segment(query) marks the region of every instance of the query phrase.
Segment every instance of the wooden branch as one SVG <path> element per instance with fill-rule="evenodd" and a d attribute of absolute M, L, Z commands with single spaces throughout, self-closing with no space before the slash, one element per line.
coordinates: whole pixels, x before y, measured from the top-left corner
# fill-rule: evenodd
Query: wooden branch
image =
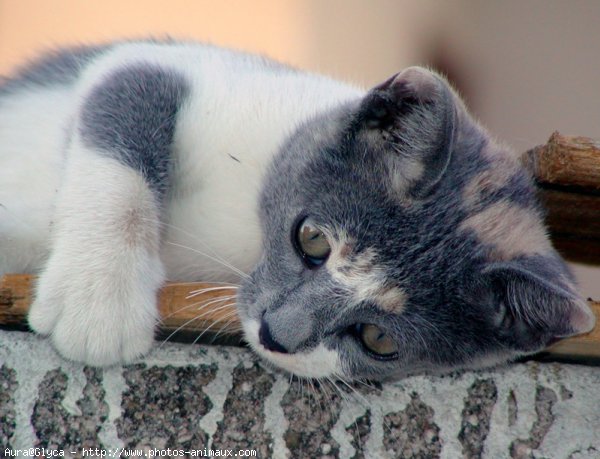
<path fill-rule="evenodd" d="M 220 285 L 204 283 L 177 284 L 173 283 L 165 286 L 159 293 L 158 303 L 161 319 L 160 328 L 167 333 L 182 329 L 187 332 L 201 332 L 208 329 L 225 334 L 238 334 L 242 326 L 236 314 L 234 302 L 229 297 L 235 294 L 235 289 L 223 289 Z M 0 279 L 0 325 L 25 325 L 27 312 L 32 301 L 34 276 L 18 274 L 20 275 L 6 275 Z M 192 292 L 202 289 L 210 289 L 200 294 L 192 296 Z"/>
<path fill-rule="evenodd" d="M 543 185 L 552 185 L 569 188 L 575 188 L 585 191 L 600 191 L 600 142 L 587 137 L 567 136 L 554 132 L 546 144 L 538 146 L 525 153 L 523 160 L 527 167 L 532 171 L 538 182 Z"/>
<path fill-rule="evenodd" d="M 539 188 L 539 197 L 547 212 L 546 223 L 550 230 L 553 242 L 558 251 L 569 260 L 593 264 L 600 264 L 600 196 L 566 191 L 565 189 L 549 189 Z"/>
<path fill-rule="evenodd" d="M 600 264 L 600 142 L 584 137 L 563 136 L 555 132 L 546 144 L 534 148 L 523 155 L 522 160 L 534 176 L 538 185 L 540 199 L 547 212 L 547 223 L 555 246 L 563 256 L 569 260 L 592 264 Z"/>
<path fill-rule="evenodd" d="M 207 329 L 216 329 L 223 334 L 240 334 L 241 325 L 235 313 L 235 307 L 228 297 L 236 292 L 232 289 L 222 290 L 216 284 L 167 284 L 160 292 L 158 301 L 160 313 L 162 318 L 161 329 L 170 332 L 180 328 L 194 332 L 201 332 Z M 9 325 L 25 324 L 27 312 L 32 301 L 34 276 L 28 275 L 7 275 L 0 279 L 0 324 Z M 551 356 L 564 357 L 583 357 L 600 358 L 600 326 L 588 334 L 566 339 L 550 347 L 546 350 Z M 589 303 L 600 324 L 600 302 L 589 301 Z M 209 290 L 190 298 L 190 292 L 200 289 L 209 289 L 215 287 L 219 290 Z M 214 301 L 211 307 L 207 307 L 207 312 L 198 312 L 199 305 Z M 199 320 L 195 319 L 199 314 L 207 314 Z"/>

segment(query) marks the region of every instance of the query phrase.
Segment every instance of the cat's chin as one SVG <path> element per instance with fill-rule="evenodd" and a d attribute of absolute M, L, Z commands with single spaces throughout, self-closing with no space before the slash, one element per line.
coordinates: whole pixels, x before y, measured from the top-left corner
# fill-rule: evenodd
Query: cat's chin
<path fill-rule="evenodd" d="M 259 322 L 254 320 L 245 320 L 243 323 L 245 334 L 245 339 L 254 351 L 260 356 L 276 367 L 284 370 L 298 376 L 318 379 L 323 378 L 334 377 L 342 375 L 342 369 L 338 352 L 331 350 L 320 344 L 309 352 L 304 352 L 285 354 L 268 350 L 259 342 Z"/>

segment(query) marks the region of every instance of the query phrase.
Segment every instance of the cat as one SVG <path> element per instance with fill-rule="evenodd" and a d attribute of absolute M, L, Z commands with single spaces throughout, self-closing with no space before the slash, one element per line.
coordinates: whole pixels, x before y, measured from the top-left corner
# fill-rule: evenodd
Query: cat
<path fill-rule="evenodd" d="M 48 337 L 64 358 L 100 366 L 132 361 L 150 351 L 157 321 L 156 294 L 166 280 L 238 282 L 237 308 L 247 342 L 255 352 L 276 367 L 303 377 L 388 380 L 419 372 L 436 372 L 493 365 L 541 350 L 555 340 L 592 329 L 595 317 L 577 292 L 573 276 L 548 239 L 532 180 L 509 148 L 498 143 L 471 117 L 460 98 L 443 77 L 425 68 L 409 67 L 368 91 L 245 53 L 189 42 L 133 41 L 55 51 L 0 82 L 0 273 L 29 272 L 40 276 L 28 319 L 31 329 Z"/>

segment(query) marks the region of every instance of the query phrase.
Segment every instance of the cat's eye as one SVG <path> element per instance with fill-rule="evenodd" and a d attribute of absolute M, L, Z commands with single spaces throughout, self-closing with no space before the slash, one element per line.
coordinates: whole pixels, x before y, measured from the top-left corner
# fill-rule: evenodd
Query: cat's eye
<path fill-rule="evenodd" d="M 390 358 L 395 356 L 398 350 L 398 347 L 392 338 L 378 327 L 372 324 L 358 324 L 357 329 L 358 335 L 364 346 L 371 352 L 381 357 L 385 357 Z"/>
<path fill-rule="evenodd" d="M 508 308 L 508 307 L 504 301 L 500 300 L 498 304 L 498 311 L 496 320 L 496 324 L 500 329 L 506 330 L 510 329 L 514 327 L 516 322 L 515 318 L 512 312 Z"/>
<path fill-rule="evenodd" d="M 295 237 L 295 244 L 300 254 L 309 267 L 317 267 L 323 264 L 331 252 L 331 248 L 326 236 L 313 222 L 310 218 L 306 218 L 298 225 Z"/>

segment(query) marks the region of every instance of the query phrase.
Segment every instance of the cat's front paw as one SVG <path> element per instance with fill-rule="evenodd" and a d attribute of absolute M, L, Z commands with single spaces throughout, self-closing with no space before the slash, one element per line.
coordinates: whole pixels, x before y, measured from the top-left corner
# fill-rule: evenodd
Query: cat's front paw
<path fill-rule="evenodd" d="M 113 364 L 130 362 L 148 352 L 152 346 L 158 314 L 156 306 L 156 289 L 149 285 L 134 285 L 124 280 L 95 279 L 80 275 L 65 279 L 48 272 L 40 280 L 37 289 L 36 298 L 30 310 L 28 320 L 32 329 L 44 335 L 48 335 L 58 352 L 65 358 L 95 366 L 104 366 Z"/>

